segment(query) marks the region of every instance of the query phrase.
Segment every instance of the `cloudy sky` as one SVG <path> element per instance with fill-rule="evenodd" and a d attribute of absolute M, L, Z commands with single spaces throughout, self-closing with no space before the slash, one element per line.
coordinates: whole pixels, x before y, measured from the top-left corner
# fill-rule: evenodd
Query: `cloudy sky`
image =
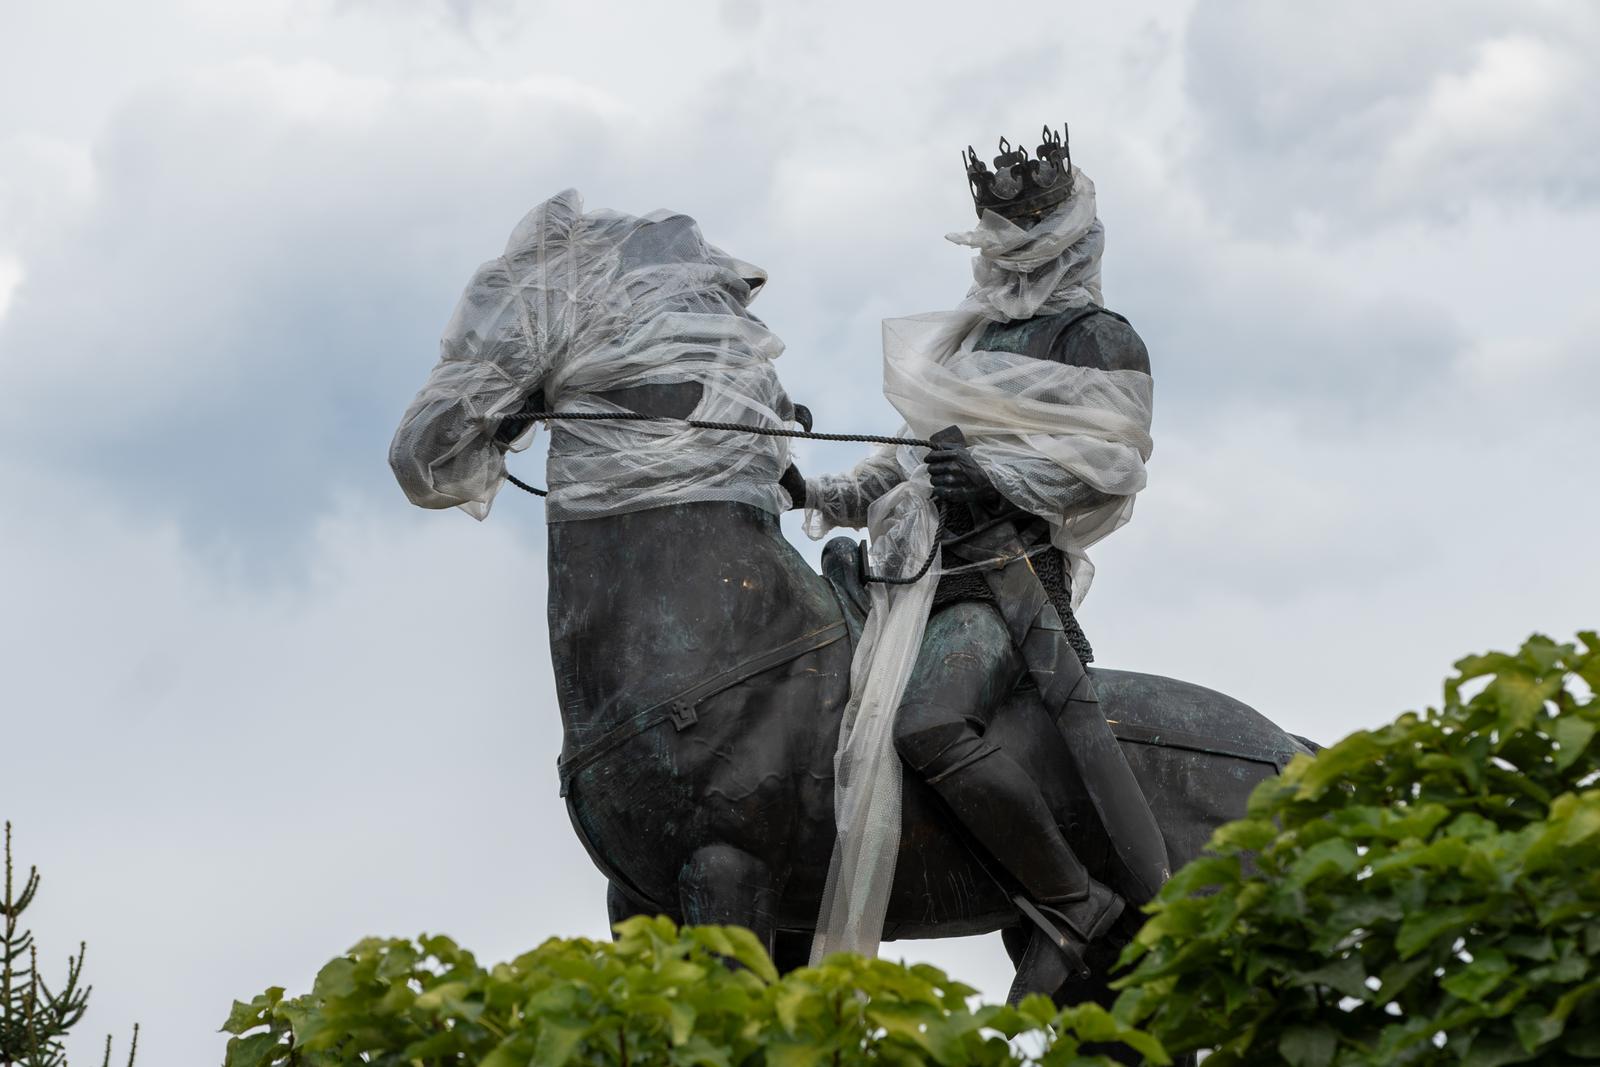
<path fill-rule="evenodd" d="M 20 857 L 46 874 L 33 922 L 52 962 L 86 937 L 96 991 L 81 1061 L 103 1033 L 143 1021 L 147 1064 L 219 1063 L 228 1001 L 276 983 L 303 990 L 317 965 L 362 935 L 446 931 L 494 959 L 553 935 L 604 932 L 603 884 L 571 834 L 556 794 L 557 723 L 546 646 L 543 509 L 534 499 L 503 497 L 488 522 L 410 509 L 390 479 L 384 449 L 465 280 L 530 205 L 571 184 L 595 206 L 693 213 L 711 239 L 772 274 L 757 310 L 789 344 L 779 372 L 826 430 L 884 431 L 897 421 L 877 393 L 880 319 L 953 305 L 967 285 L 966 254 L 941 238 L 971 221 L 956 150 L 1070 118 L 1075 159 L 1096 181 L 1108 237 L 1104 294 L 1147 338 L 1158 385 L 1153 476 L 1132 524 L 1099 549 L 1100 578 L 1082 616 L 1104 663 L 1186 677 L 1239 696 L 1292 729 L 1327 741 L 1430 701 L 1458 654 L 1600 624 L 1593 458 L 1599 445 L 1594 248 L 1600 237 L 1600 10 L 1582 1 L 1274 3 L 765 3 L 754 0 L 618 5 L 500 0 L 152 0 L 0 4 L 0 774 L 0 815 L 17 823 Z M 934 959 L 1003 994 L 1004 954 L 993 940 L 889 945 L 887 954 Z M 802 446 L 797 458 L 811 473 L 851 463 L 857 449 Z"/>

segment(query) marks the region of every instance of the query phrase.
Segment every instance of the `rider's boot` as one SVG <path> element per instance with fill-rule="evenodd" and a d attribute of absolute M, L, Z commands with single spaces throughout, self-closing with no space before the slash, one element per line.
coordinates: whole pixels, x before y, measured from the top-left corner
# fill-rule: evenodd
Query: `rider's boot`
<path fill-rule="evenodd" d="M 999 748 L 980 742 L 976 752 L 955 766 L 925 778 L 962 823 L 1024 889 L 1013 900 L 1037 928 L 1019 975 L 1032 991 L 1053 992 L 1067 979 L 1088 973 L 1081 950 L 1105 934 L 1124 910 L 1124 899 L 1091 876 L 1063 836 L 1046 801 L 1027 773 Z"/>
<path fill-rule="evenodd" d="M 1062 834 L 1049 805 L 1034 779 L 1014 758 L 985 736 L 989 720 L 1026 669 L 998 611 L 984 603 L 957 603 L 931 617 L 920 653 L 895 720 L 895 747 L 909 769 L 937 792 L 977 843 L 1019 884 L 1018 906 L 1040 930 L 1041 944 L 1032 951 L 1040 983 L 1049 981 L 1048 970 L 1064 979 L 1084 972 L 1082 949 L 1107 931 L 1123 909 L 1123 899 L 1091 877 Z M 1030 990 L 1052 992 L 1061 985 L 1033 984 Z"/>

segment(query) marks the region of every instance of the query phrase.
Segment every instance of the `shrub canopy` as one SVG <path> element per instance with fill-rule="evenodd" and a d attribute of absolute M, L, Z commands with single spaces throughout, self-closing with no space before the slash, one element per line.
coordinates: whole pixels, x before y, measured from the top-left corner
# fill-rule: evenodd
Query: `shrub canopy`
<path fill-rule="evenodd" d="M 972 1005 L 973 992 L 936 969 L 842 955 L 780 977 L 753 934 L 734 927 L 675 928 L 667 919 L 635 918 L 619 926 L 616 943 L 554 939 L 511 962 L 486 969 L 446 937 L 365 941 L 323 968 L 309 994 L 288 1000 L 278 987 L 232 1009 L 226 1067 L 366 1063 L 384 1067 L 622 1065 L 729 1067 L 891 1064 L 977 1067 L 1110 1065 L 1099 1052 L 1116 1044 L 1164 1065 L 1172 1054 L 1212 1047 L 1208 1067 L 1237 1064 L 1321 1067 L 1459 1063 L 1471 1067 L 1600 1061 L 1600 708 L 1600 637 L 1584 632 L 1573 645 L 1534 636 L 1516 653 L 1467 657 L 1445 685 L 1442 706 L 1354 735 L 1257 788 L 1245 819 L 1219 829 L 1206 856 L 1178 872 L 1149 909 L 1150 918 L 1124 956 L 1127 972 L 1114 1011 L 1087 1004 L 1059 1011 L 1039 996 L 1016 1007 Z"/>
<path fill-rule="evenodd" d="M 379 1067 L 611 1065 L 705 1067 L 897 1064 L 951 1067 L 1110 1067 L 1112 1061 L 1082 1049 L 1084 1041 L 1127 1042 L 1159 1063 L 1168 1062 L 1157 1043 L 1092 1004 L 1059 1012 L 1046 998 L 1032 997 L 1018 1007 L 967 1005 L 975 992 L 928 965 L 909 966 L 843 954 L 780 978 L 755 936 L 737 927 L 675 927 L 668 919 L 636 917 L 620 924 L 616 942 L 553 939 L 509 963 L 485 969 L 447 937 L 364 941 L 320 971 L 310 994 L 288 1000 L 280 987 L 234 1007 L 223 1028 L 230 1033 L 225 1067 L 369 1063 Z"/>
<path fill-rule="evenodd" d="M 1384 729 L 1359 732 L 1258 787 L 1245 820 L 1221 828 L 1209 855 L 1184 868 L 1164 889 L 1125 961 L 1137 963 L 1118 1005 L 1119 1017 L 1141 1020 L 1173 1051 L 1215 1046 L 1210 1065 L 1286 1062 L 1294 1067 L 1452 1063 L 1483 1067 L 1512 1063 L 1600 1061 L 1600 748 L 1593 740 L 1600 723 L 1600 638 L 1585 632 L 1574 645 L 1534 636 L 1515 654 L 1492 653 L 1463 659 L 1445 685 L 1442 708 L 1404 715 Z"/>

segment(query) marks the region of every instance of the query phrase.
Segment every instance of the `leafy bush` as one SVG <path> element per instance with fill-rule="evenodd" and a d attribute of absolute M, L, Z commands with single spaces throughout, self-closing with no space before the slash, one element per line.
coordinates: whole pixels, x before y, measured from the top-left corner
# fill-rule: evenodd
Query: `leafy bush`
<path fill-rule="evenodd" d="M 619 925 L 615 943 L 554 939 L 511 962 L 486 969 L 446 937 L 364 941 L 322 968 L 310 994 L 287 1000 L 277 987 L 247 1003 L 236 1002 L 223 1028 L 230 1033 L 225 1067 L 369 1063 L 380 1067 L 622 1065 L 810 1067 L 816 1065 L 886 1064 L 1003 1067 L 1034 1062 L 1045 1067 L 1094 1067 L 1112 1062 L 1081 1047 L 1081 1042 L 1126 1042 L 1159 1064 L 1168 1062 L 1158 1044 L 1093 1004 L 1058 1012 L 1044 997 L 1031 998 L 1018 1007 L 967 1005 L 974 992 L 935 969 L 841 955 L 780 978 L 754 935 L 734 927 L 676 928 L 665 918 L 636 918 Z M 1040 1050 L 1033 1058 L 1017 1051 L 1013 1037 Z"/>
<path fill-rule="evenodd" d="M 1522 1062 L 1571 1063 L 1600 1059 L 1600 747 L 1593 743 L 1600 716 L 1600 637 L 1584 632 L 1575 646 L 1535 636 L 1513 655 L 1495 653 L 1463 659 L 1445 686 L 1442 709 L 1405 715 L 1386 729 L 1356 733 L 1313 759 L 1299 759 L 1252 796 L 1247 819 L 1222 828 L 1212 840 L 1213 855 L 1187 866 L 1164 889 L 1125 961 L 1138 963 L 1117 1006 L 1119 1017 L 1141 1020 L 1174 1051 L 1216 1046 L 1208 1065 L 1287 1063 L 1295 1066 L 1460 1063 L 1475 1067 Z"/>

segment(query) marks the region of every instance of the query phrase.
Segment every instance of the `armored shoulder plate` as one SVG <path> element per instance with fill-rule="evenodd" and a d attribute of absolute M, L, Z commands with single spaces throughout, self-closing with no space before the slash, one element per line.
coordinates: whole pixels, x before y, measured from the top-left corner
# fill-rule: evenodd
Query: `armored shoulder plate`
<path fill-rule="evenodd" d="M 982 350 L 1012 352 L 1071 365 L 1111 370 L 1126 369 L 1149 372 L 1148 354 L 1140 338 L 1123 316 L 1097 305 L 1088 305 L 1063 312 L 1013 322 L 992 324 L 981 337 L 977 347 Z"/>

